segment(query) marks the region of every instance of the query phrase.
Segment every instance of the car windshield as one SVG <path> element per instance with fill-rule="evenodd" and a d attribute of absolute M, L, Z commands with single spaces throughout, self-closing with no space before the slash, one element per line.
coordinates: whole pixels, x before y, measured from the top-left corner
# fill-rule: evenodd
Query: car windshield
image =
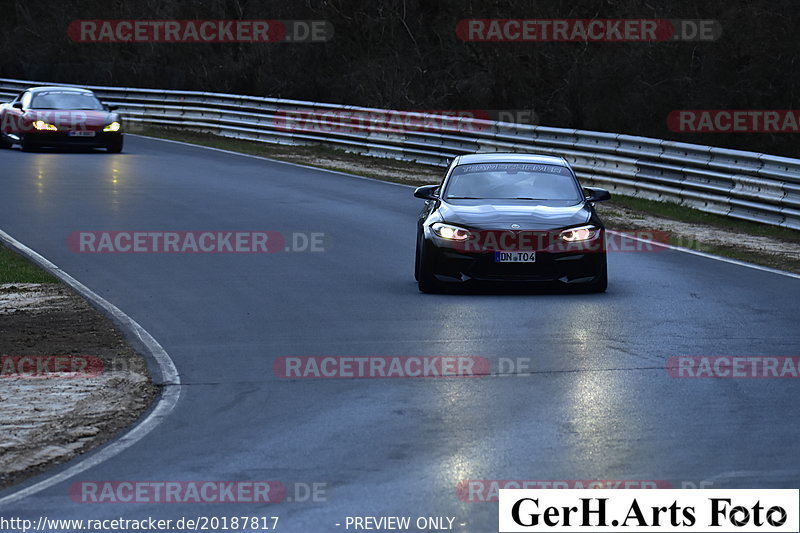
<path fill-rule="evenodd" d="M 44 92 L 35 94 L 32 100 L 31 109 L 50 109 L 73 110 L 102 110 L 103 106 L 93 94 L 77 92 L 72 91 L 68 92 Z"/>
<path fill-rule="evenodd" d="M 445 199 L 513 199 L 536 200 L 572 200 L 579 201 L 582 197 L 571 171 L 566 167 L 557 165 L 522 163 L 482 163 L 459 165 L 454 169 L 448 181 Z"/>

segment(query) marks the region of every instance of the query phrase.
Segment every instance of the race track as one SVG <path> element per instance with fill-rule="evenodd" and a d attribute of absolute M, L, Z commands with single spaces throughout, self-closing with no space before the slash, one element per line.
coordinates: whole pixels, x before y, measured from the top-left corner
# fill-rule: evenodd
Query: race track
<path fill-rule="evenodd" d="M 2 509 L 4 515 L 79 519 L 249 515 L 280 516 L 279 531 L 305 533 L 343 531 L 346 516 L 455 516 L 454 530 L 476 533 L 497 531 L 497 503 L 463 501 L 455 488 L 463 480 L 661 480 L 676 486 L 704 481 L 716 488 L 792 488 L 800 478 L 797 451 L 800 428 L 793 415 L 800 406 L 797 379 L 674 379 L 664 368 L 669 356 L 800 356 L 800 280 L 671 250 L 654 253 L 610 253 L 610 285 L 607 294 L 419 294 L 413 276 L 415 220 L 421 205 L 409 187 L 129 135 L 125 153 L 23 153 L 15 149 L 0 151 L 0 228 L 43 255 L 139 322 L 169 353 L 181 376 L 181 396 L 171 415 L 143 439 L 108 461 Z M 69 250 L 66 239 L 74 231 L 260 230 L 325 233 L 325 251 L 260 254 L 81 254 Z M 325 501 L 263 504 L 78 504 L 67 493 L 72 482 L 104 480 L 177 481 L 204 480 L 278 480 L 286 485 L 324 483 Z M 484 377 L 436 379 L 282 379 L 273 373 L 273 361 L 282 356 L 444 356 L 488 357 L 496 374 Z M 516 375 L 498 374 L 500 358 L 528 360 L 530 369 Z"/>

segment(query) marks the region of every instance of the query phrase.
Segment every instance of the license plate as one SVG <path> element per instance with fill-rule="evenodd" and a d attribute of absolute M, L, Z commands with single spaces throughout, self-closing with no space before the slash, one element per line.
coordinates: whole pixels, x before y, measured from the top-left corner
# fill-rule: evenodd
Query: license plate
<path fill-rule="evenodd" d="M 96 132 L 92 131 L 70 131 L 69 133 L 68 131 L 68 136 L 75 137 L 94 137 Z"/>
<path fill-rule="evenodd" d="M 496 251 L 494 259 L 496 263 L 503 263 L 507 262 L 512 263 L 530 263 L 535 262 L 535 251 L 526 252 L 520 251 Z"/>

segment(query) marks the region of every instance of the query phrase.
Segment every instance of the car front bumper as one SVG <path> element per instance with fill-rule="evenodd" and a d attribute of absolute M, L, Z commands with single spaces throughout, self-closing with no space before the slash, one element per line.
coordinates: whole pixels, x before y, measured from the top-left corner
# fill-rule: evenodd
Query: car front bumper
<path fill-rule="evenodd" d="M 439 281 L 448 282 L 486 281 L 521 282 L 558 282 L 568 284 L 590 283 L 597 280 L 606 271 L 606 252 L 603 242 L 595 243 L 592 247 L 566 246 L 556 250 L 549 249 L 535 250 L 536 258 L 534 262 L 516 263 L 495 262 L 495 250 L 485 251 L 467 251 L 437 238 L 427 238 L 424 243 L 433 274 Z"/>
<path fill-rule="evenodd" d="M 30 142 L 43 147 L 106 147 L 120 142 L 123 132 L 107 132 L 97 131 L 93 137 L 77 136 L 70 136 L 68 132 L 52 131 L 42 131 L 40 132 L 28 132 L 20 135 L 20 138 L 24 135 L 26 142 Z"/>

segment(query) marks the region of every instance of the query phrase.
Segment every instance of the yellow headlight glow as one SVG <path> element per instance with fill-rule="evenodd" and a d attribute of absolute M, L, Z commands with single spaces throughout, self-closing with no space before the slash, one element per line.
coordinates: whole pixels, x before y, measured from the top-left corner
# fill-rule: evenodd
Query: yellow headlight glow
<path fill-rule="evenodd" d="M 111 123 L 104 127 L 103 131 L 106 132 L 116 132 L 120 130 L 121 129 L 121 125 L 119 122 L 115 121 Z"/>
<path fill-rule="evenodd" d="M 467 240 L 469 238 L 470 234 L 468 230 L 454 226 L 442 223 L 436 223 L 431 226 L 432 231 L 437 235 L 442 238 L 450 240 L 463 241 Z"/>
<path fill-rule="evenodd" d="M 38 120 L 33 122 L 33 127 L 37 130 L 57 131 L 57 127 L 51 124 L 45 122 L 41 120 Z"/>
<path fill-rule="evenodd" d="M 599 230 L 597 227 L 590 225 L 564 230 L 560 234 L 561 239 L 567 242 L 573 242 L 589 240 L 594 238 L 598 234 Z"/>

